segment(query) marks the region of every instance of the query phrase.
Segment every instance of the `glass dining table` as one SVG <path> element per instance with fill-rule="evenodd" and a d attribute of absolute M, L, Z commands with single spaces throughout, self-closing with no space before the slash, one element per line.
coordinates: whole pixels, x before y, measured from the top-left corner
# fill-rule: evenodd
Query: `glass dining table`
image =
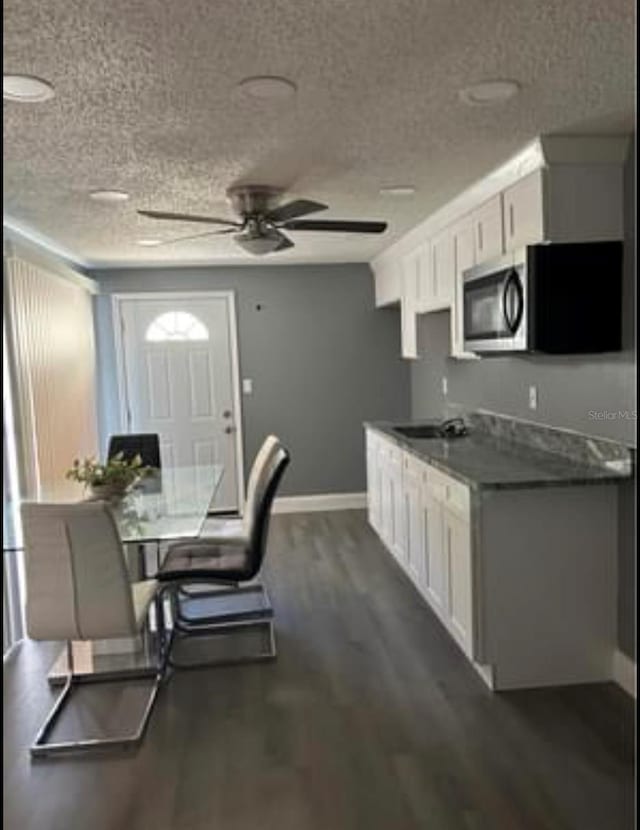
<path fill-rule="evenodd" d="M 158 557 L 162 543 L 199 537 L 208 514 L 215 509 L 215 500 L 224 472 L 223 464 L 193 466 L 164 466 L 144 479 L 122 498 L 111 505 L 121 540 L 124 546 L 128 565 L 132 580 L 153 576 L 153 569 L 146 565 L 150 546 Z M 147 638 L 146 642 L 110 641 L 74 643 L 74 656 L 83 673 L 109 673 L 109 669 L 140 668 L 142 674 L 148 674 L 150 649 Z M 72 485 L 45 488 L 39 493 L 38 501 L 80 501 L 88 498 L 81 487 Z M 55 685 L 66 678 L 66 658 L 63 653 L 55 662 L 49 674 L 49 682 Z M 21 552 L 22 542 L 18 533 L 4 534 L 3 544 L 4 554 Z"/>

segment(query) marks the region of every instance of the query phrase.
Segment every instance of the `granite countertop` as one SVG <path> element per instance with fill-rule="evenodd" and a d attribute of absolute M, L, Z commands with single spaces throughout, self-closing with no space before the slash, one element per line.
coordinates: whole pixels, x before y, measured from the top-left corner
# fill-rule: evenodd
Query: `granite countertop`
<path fill-rule="evenodd" d="M 597 464 L 511 440 L 484 430 L 471 428 L 467 436 L 448 438 L 408 438 L 394 431 L 393 427 L 408 425 L 385 422 L 367 422 L 364 427 L 373 429 L 391 439 L 395 444 L 474 489 L 509 489 L 613 483 L 619 483 L 631 475 L 631 469 L 625 458 L 612 457 Z M 440 421 L 421 421 L 420 424 L 438 424 Z"/>

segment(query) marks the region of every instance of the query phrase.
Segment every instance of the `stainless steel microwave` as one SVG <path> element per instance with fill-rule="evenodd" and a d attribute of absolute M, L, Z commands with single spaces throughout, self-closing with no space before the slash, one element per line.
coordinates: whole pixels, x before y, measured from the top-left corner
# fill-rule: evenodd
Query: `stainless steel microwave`
<path fill-rule="evenodd" d="M 622 242 L 606 242 L 532 245 L 467 270 L 463 275 L 463 333 L 465 350 L 481 354 L 495 354 L 537 352 L 551 354 L 595 353 L 621 350 L 622 286 Z"/>

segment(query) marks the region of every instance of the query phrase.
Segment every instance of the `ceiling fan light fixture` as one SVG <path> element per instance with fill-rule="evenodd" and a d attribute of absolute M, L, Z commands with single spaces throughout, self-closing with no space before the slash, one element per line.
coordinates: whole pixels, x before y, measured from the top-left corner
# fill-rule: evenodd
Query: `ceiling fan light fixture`
<path fill-rule="evenodd" d="M 258 256 L 268 254 L 276 251 L 282 244 L 286 237 L 275 228 L 266 224 L 259 220 L 250 219 L 243 231 L 232 238 L 246 251 L 251 254 Z"/>
<path fill-rule="evenodd" d="M 52 85 L 48 82 L 40 78 L 34 76 L 18 74 L 3 74 L 3 100 L 25 103 L 38 103 L 49 100 L 55 96 L 55 91 Z"/>
<path fill-rule="evenodd" d="M 297 91 L 297 87 L 294 82 L 286 78 L 278 76 L 254 76 L 245 78 L 239 82 L 238 89 L 249 97 L 259 100 L 271 101 L 284 100 L 293 97 Z"/>

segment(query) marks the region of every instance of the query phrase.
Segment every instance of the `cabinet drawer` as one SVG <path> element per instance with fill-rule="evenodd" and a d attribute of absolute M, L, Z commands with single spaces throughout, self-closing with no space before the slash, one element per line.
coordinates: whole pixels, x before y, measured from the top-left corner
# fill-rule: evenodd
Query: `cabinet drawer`
<path fill-rule="evenodd" d="M 428 487 L 434 498 L 441 502 L 449 509 L 457 513 L 464 518 L 468 518 L 470 514 L 470 492 L 467 486 L 436 469 L 430 466 L 428 469 L 427 481 Z"/>
<path fill-rule="evenodd" d="M 426 475 L 427 466 L 425 462 L 408 452 L 403 452 L 403 469 L 411 475 L 419 478 L 424 474 Z"/>

